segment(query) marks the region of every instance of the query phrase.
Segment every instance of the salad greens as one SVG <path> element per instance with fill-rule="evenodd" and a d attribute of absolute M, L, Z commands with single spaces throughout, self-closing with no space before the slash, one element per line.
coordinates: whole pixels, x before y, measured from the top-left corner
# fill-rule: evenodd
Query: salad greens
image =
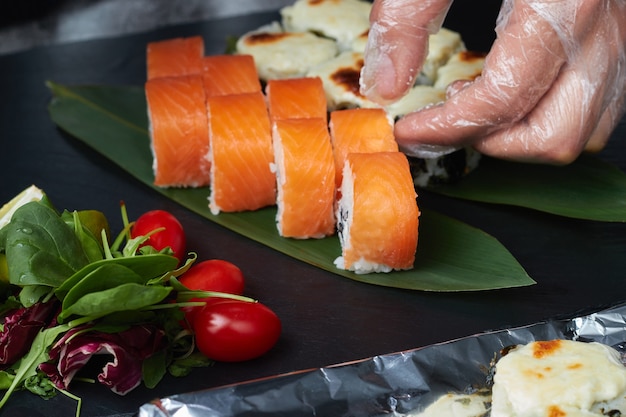
<path fill-rule="evenodd" d="M 149 235 L 130 238 L 130 227 L 123 206 L 122 211 L 125 227 L 111 244 L 108 222 L 102 213 L 94 210 L 58 212 L 46 198 L 25 202 L 13 211 L 9 222 L 0 229 L 0 254 L 6 262 L 9 287 L 0 301 L 4 319 L 0 332 L 0 389 L 6 390 L 0 401 L 0 410 L 16 389 L 26 389 L 45 398 L 55 395 L 60 391 L 74 398 L 67 389 L 77 371 L 95 354 L 104 353 L 113 356 L 96 379 L 122 395 L 142 383 L 153 388 L 168 372 L 175 376 L 185 375 L 194 367 L 210 365 L 211 361 L 195 351 L 189 330 L 184 325 L 184 317 L 179 307 L 199 303 L 187 301 L 195 297 L 218 296 L 225 294 L 190 291 L 176 280 L 197 259 L 194 253 L 181 265 L 168 247 L 160 251 L 145 245 Z"/>

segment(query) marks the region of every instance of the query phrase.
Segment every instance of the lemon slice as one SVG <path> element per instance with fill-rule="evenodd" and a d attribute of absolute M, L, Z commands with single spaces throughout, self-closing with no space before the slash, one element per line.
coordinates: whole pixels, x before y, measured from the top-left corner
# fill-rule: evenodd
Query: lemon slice
<path fill-rule="evenodd" d="M 20 207 L 28 202 L 41 200 L 44 196 L 43 190 L 33 185 L 32 185 L 21 192 L 0 208 L 0 229 L 10 222 L 13 213 Z"/>

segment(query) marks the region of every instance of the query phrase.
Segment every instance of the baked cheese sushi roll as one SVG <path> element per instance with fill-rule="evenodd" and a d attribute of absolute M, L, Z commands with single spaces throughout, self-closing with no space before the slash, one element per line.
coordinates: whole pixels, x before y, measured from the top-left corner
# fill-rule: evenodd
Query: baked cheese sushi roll
<path fill-rule="evenodd" d="M 275 22 L 272 25 L 267 25 L 245 34 L 238 39 L 236 46 L 237 52 L 241 54 L 249 54 L 253 56 L 261 80 L 266 81 L 273 79 L 291 78 L 304 76 L 310 68 L 337 55 L 338 47 L 334 40 L 321 37 L 309 32 L 284 32 L 279 23 Z"/>
<path fill-rule="evenodd" d="M 322 81 L 316 77 L 301 77 L 297 78 L 274 80 L 269 80 L 266 86 L 266 93 L 270 116 L 272 121 L 283 119 L 300 118 L 319 118 L 327 120 L 327 104 L 326 97 Z"/>
<path fill-rule="evenodd" d="M 201 74 L 184 76 L 157 78 L 148 80 L 145 85 L 149 122 L 149 128 L 153 157 L 154 185 L 161 187 L 199 187 L 208 185 L 210 181 L 209 145 L 208 128 L 204 88 Z"/>
<path fill-rule="evenodd" d="M 436 78 L 438 69 L 447 63 L 453 55 L 466 49 L 461 36 L 458 32 L 447 29 L 442 27 L 439 31 L 429 36 L 428 47 L 428 52 L 421 70 L 421 75 L 427 78 L 423 84 L 433 84 Z"/>
<path fill-rule="evenodd" d="M 451 83 L 458 80 L 463 80 L 472 81 L 481 75 L 484 65 L 486 54 L 480 52 L 462 51 L 455 54 L 448 60 L 446 64 L 440 67 L 437 71 L 437 76 L 434 85 L 435 88 L 445 89 Z"/>
<path fill-rule="evenodd" d="M 378 152 L 376 153 L 353 153 L 348 155 L 343 170 L 343 178 L 341 188 L 341 197 L 337 205 L 337 230 L 342 250 L 342 255 L 335 260 L 335 264 L 338 268 L 353 271 L 358 274 L 377 272 L 389 272 L 393 270 L 405 270 L 413 268 L 418 239 L 418 223 L 419 213 L 415 191 L 406 156 L 400 152 Z"/>
<path fill-rule="evenodd" d="M 379 107 L 379 105 L 368 99 L 360 93 L 360 74 L 364 64 L 363 53 L 358 52 L 346 51 L 327 61 L 312 67 L 307 74 L 308 77 L 318 77 L 322 80 L 327 97 L 328 107 L 329 111 L 341 109 L 360 107 Z"/>
<path fill-rule="evenodd" d="M 372 6 L 371 2 L 360 0 L 297 0 L 292 5 L 284 7 L 280 11 L 283 25 L 286 31 L 297 32 L 312 32 L 335 40 L 341 50 L 349 50 L 354 40 L 369 29 L 369 17 Z"/>
<path fill-rule="evenodd" d="M 369 34 L 369 29 L 368 29 L 360 35 L 353 40 L 351 46 L 350 50 L 356 52 L 365 53 L 366 48 L 367 46 L 367 42 Z"/>
<path fill-rule="evenodd" d="M 445 89 L 435 87 L 428 85 L 416 85 L 411 88 L 407 94 L 396 101 L 389 104 L 385 107 L 386 112 L 394 121 L 407 114 L 427 107 L 441 103 L 446 100 L 446 94 Z"/>
<path fill-rule="evenodd" d="M 280 119 L 273 122 L 273 139 L 277 193 L 277 228 L 280 236 L 299 239 L 322 238 L 334 233 L 334 221 L 335 170 L 331 144 L 325 118 L 304 118 L 300 119 Z"/>
<path fill-rule="evenodd" d="M 398 152 L 398 146 L 393 133 L 393 127 L 385 111 L 379 108 L 356 108 L 350 109 L 338 110 L 331 112 L 329 126 L 335 161 L 336 173 L 335 178 L 337 187 L 341 187 L 342 171 L 348 153 L 381 152 Z"/>
<path fill-rule="evenodd" d="M 151 42 L 147 44 L 147 79 L 176 76 L 197 74 L 201 74 L 202 70 L 202 61 L 205 51 L 204 42 L 202 36 L 192 36 L 194 37 L 167 39 L 167 40 Z"/>
<path fill-rule="evenodd" d="M 482 157 L 480 153 L 471 147 L 463 147 L 458 149 L 453 149 L 448 153 L 438 156 L 426 157 L 408 156 L 414 183 L 417 188 L 422 188 L 435 187 L 442 184 L 452 184 L 457 183 L 478 167 Z"/>
<path fill-rule="evenodd" d="M 620 416 L 626 414 L 626 368 L 623 364 L 620 352 L 610 346 L 596 342 L 589 342 L 561 339 L 536 341 L 510 349 L 496 362 L 492 392 L 491 417 L 534 416 Z"/>
<path fill-rule="evenodd" d="M 209 208 L 213 214 L 254 210 L 274 204 L 276 184 L 274 175 L 270 169 L 273 158 L 270 123 L 265 100 L 261 92 L 236 94 L 207 97 L 207 106 L 210 143 L 211 181 L 211 190 L 209 198 Z"/>
<path fill-rule="evenodd" d="M 203 77 L 206 96 L 250 93 L 262 91 L 259 78 L 253 57 L 250 55 L 212 55 L 203 58 Z"/>

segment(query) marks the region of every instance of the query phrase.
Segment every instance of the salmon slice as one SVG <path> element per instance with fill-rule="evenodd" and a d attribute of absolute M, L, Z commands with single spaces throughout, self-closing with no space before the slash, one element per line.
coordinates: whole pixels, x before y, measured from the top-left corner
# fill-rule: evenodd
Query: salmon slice
<path fill-rule="evenodd" d="M 284 119 L 299 118 L 321 118 L 327 121 L 327 105 L 325 93 L 321 79 L 317 77 L 303 77 L 299 78 L 268 80 L 266 88 L 266 92 L 271 119 L 272 121 Z"/>
<path fill-rule="evenodd" d="M 253 57 L 250 55 L 215 55 L 203 57 L 203 74 L 205 89 L 207 96 L 261 92 L 261 85 Z"/>
<path fill-rule="evenodd" d="M 220 212 L 237 212 L 256 209 L 275 204 L 276 194 L 276 179 L 270 167 L 273 161 L 273 155 L 270 123 L 265 100 L 261 91 L 254 93 L 236 94 L 207 97 L 207 105 L 210 145 L 211 177 L 211 192 L 209 198 L 209 208 L 214 215 Z"/>
<path fill-rule="evenodd" d="M 393 127 L 385 111 L 380 108 L 353 108 L 355 109 L 336 110 L 331 112 L 329 126 L 335 159 L 336 173 L 336 184 L 338 188 L 341 184 L 342 171 L 346 157 L 350 153 L 387 152 L 397 152 L 399 149 L 393 133 Z"/>
<path fill-rule="evenodd" d="M 404 270 L 413 268 L 418 239 L 419 209 L 407 158 L 402 152 L 378 152 L 374 153 L 354 153 L 348 154 L 344 168 L 340 199 L 337 206 L 337 228 L 343 254 L 334 261 L 338 268 L 353 271 L 357 273 L 388 272 L 392 270 Z"/>
<path fill-rule="evenodd" d="M 151 146 L 153 154 L 153 170 L 155 175 L 154 184 L 161 187 L 198 187 L 208 185 L 210 180 L 210 163 L 208 158 L 209 148 L 208 125 L 202 77 L 198 75 L 158 78 L 146 81 L 145 88 L 150 126 Z"/>
<path fill-rule="evenodd" d="M 276 120 L 273 125 L 273 136 L 277 190 L 277 228 L 281 236 L 301 239 L 312 238 L 321 238 L 334 233 L 334 213 L 335 171 L 331 145 L 326 120 L 322 118 L 309 118 L 307 119 L 290 119 Z"/>
<path fill-rule="evenodd" d="M 198 74 L 202 74 L 202 59 L 204 55 L 204 42 L 202 36 L 196 36 L 185 38 L 177 38 L 160 41 L 150 42 L 147 47 L 147 80 L 164 77 Z"/>

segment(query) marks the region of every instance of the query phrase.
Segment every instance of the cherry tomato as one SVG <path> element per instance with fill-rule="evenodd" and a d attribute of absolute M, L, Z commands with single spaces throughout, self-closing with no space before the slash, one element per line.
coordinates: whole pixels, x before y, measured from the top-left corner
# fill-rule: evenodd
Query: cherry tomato
<path fill-rule="evenodd" d="M 244 290 L 244 277 L 242 271 L 235 265 L 227 261 L 218 259 L 212 259 L 199 262 L 195 264 L 178 279 L 186 287 L 192 290 L 213 291 L 238 295 L 242 295 Z M 182 309 L 185 313 L 186 320 L 192 327 L 196 315 L 203 307 L 200 306 L 196 307 L 183 307 Z M 192 298 L 191 301 L 203 301 L 209 303 L 221 301 L 227 299 L 218 297 L 211 297 L 207 298 Z"/>
<path fill-rule="evenodd" d="M 180 282 L 189 289 L 207 291 L 214 291 L 240 295 L 243 293 L 244 285 L 244 277 L 242 272 L 239 267 L 227 261 L 218 259 L 212 259 L 199 262 L 195 264 L 179 278 Z"/>
<path fill-rule="evenodd" d="M 277 342 L 281 332 L 281 322 L 277 315 L 270 309 L 261 303 L 232 300 L 228 300 L 208 305 L 201 309 L 195 320 L 193 328 L 196 340 L 196 344 L 200 352 L 211 359 L 224 362 L 235 362 L 244 361 L 256 358 L 268 352 Z"/>
<path fill-rule="evenodd" d="M 153 230 L 161 228 L 165 229 L 151 235 L 144 245 L 149 245 L 159 251 L 167 247 L 171 248 L 174 255 L 181 261 L 185 257 L 186 243 L 186 239 L 182 225 L 171 213 L 163 210 L 152 210 L 141 215 L 136 221 L 131 230 L 131 237 L 133 238 L 149 234 Z"/>

